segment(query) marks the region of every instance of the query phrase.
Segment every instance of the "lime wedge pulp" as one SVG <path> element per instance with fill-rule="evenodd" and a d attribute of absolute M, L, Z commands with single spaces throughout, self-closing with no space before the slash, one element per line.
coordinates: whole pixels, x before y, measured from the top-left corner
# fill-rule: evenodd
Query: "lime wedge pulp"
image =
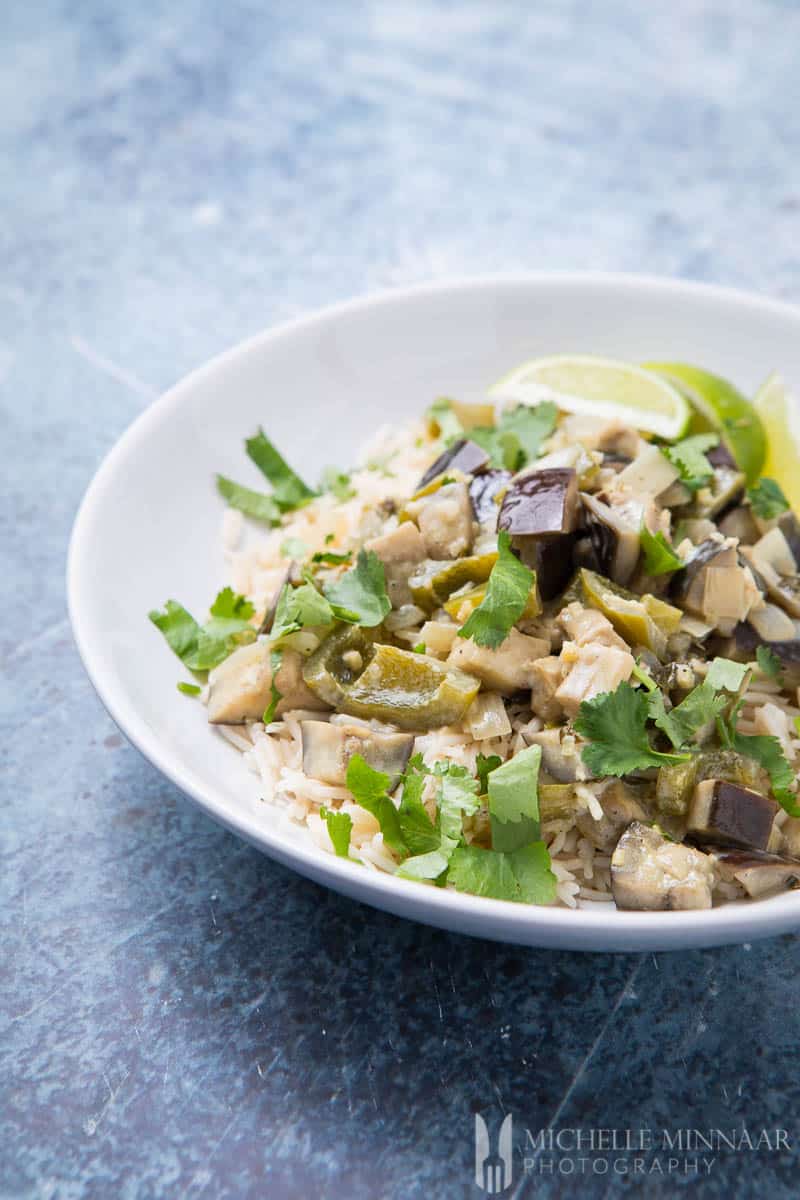
<path fill-rule="evenodd" d="M 753 404 L 728 381 L 699 367 L 682 363 L 651 362 L 645 365 L 650 371 L 657 372 L 682 392 L 697 414 L 693 423 L 698 429 L 709 428 L 719 432 L 750 484 L 754 483 L 762 471 L 767 452 L 767 439 L 763 424 Z"/>
<path fill-rule="evenodd" d="M 489 389 L 489 395 L 498 400 L 533 405 L 549 399 L 564 411 L 618 420 L 633 427 L 672 440 L 680 437 L 689 427 L 691 409 L 681 390 L 657 374 L 631 363 L 587 355 L 562 355 L 527 361 L 514 369 Z"/>
<path fill-rule="evenodd" d="M 761 385 L 753 404 L 767 433 L 767 451 L 763 474 L 779 484 L 791 506 L 796 510 L 800 508 L 800 472 L 797 465 L 800 460 L 800 436 L 793 417 L 793 405 L 780 376 L 774 373 Z"/>

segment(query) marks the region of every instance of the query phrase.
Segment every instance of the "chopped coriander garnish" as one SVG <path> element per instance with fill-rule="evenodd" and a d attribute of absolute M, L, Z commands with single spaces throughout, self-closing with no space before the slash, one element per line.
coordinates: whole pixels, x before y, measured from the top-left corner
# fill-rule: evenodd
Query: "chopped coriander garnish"
<path fill-rule="evenodd" d="M 658 690 L 658 685 L 646 667 L 642 665 L 641 661 L 637 659 L 632 669 L 632 674 L 645 688 L 649 692 L 654 692 Z"/>
<path fill-rule="evenodd" d="M 447 879 L 459 891 L 498 899 L 543 905 L 552 904 L 556 898 L 557 880 L 551 869 L 550 856 L 543 842 L 536 842 L 510 853 L 481 849 L 473 845 L 461 845 L 452 854 Z"/>
<path fill-rule="evenodd" d="M 479 752 L 476 761 L 476 773 L 479 783 L 479 790 L 481 795 L 487 795 L 488 779 L 489 774 L 497 768 L 501 766 L 502 760 L 499 755 L 494 755 L 486 756 Z"/>
<path fill-rule="evenodd" d="M 355 566 L 343 575 L 327 591 L 327 598 L 334 609 L 334 613 L 339 619 L 356 622 L 364 627 L 372 628 L 380 624 L 391 610 L 391 604 L 386 589 L 385 573 L 383 564 L 374 551 L 367 551 L 362 548 L 359 552 Z"/>
<path fill-rule="evenodd" d="M 492 837 L 492 845 L 495 850 L 514 851 L 539 839 L 540 833 L 538 793 L 538 778 L 542 754 L 540 745 L 533 745 L 518 752 L 509 760 L 489 773 L 487 781 L 488 799 Z"/>
<path fill-rule="evenodd" d="M 782 673 L 782 668 L 780 660 L 773 650 L 769 647 L 765 645 L 758 645 L 756 652 L 756 659 L 759 667 L 762 673 L 769 678 L 777 681 L 781 679 Z"/>
<path fill-rule="evenodd" d="M 316 564 L 341 565 L 341 564 L 348 563 L 352 560 L 352 553 L 348 551 L 340 553 L 326 551 L 315 553 L 312 557 L 312 562 Z"/>
<path fill-rule="evenodd" d="M 262 716 L 262 722 L 268 726 L 275 718 L 277 707 L 282 695 L 277 686 L 276 680 L 282 664 L 283 652 L 281 648 L 273 648 L 270 652 L 271 692 L 270 701 Z"/>
<path fill-rule="evenodd" d="M 324 542 L 326 545 L 330 545 L 335 539 L 335 533 L 328 533 L 325 537 Z"/>
<path fill-rule="evenodd" d="M 413 653 L 426 654 L 426 644 L 423 642 L 418 642 L 413 648 Z"/>
<path fill-rule="evenodd" d="M 667 711 L 662 693 L 658 691 L 650 693 L 648 700 L 648 713 L 655 723 L 667 736 L 675 749 L 682 749 L 699 730 L 719 716 L 728 704 L 726 695 L 718 693 L 706 680 L 690 692 L 678 705 Z"/>
<path fill-rule="evenodd" d="M 575 730 L 590 743 L 582 749 L 583 761 L 595 775 L 623 776 L 637 770 L 688 760 L 689 754 L 664 754 L 653 749 L 647 731 L 650 696 L 622 681 L 614 692 L 604 693 L 582 702 L 575 723 Z"/>
<path fill-rule="evenodd" d="M 273 486 L 273 499 L 282 511 L 289 511 L 305 504 L 317 494 L 304 483 L 286 462 L 260 428 L 258 433 L 246 441 L 245 446 L 250 458 Z"/>
<path fill-rule="evenodd" d="M 181 681 L 176 685 L 178 691 L 187 696 L 196 696 L 201 693 L 202 689 L 199 685 Z"/>
<path fill-rule="evenodd" d="M 790 505 L 778 483 L 772 479 L 763 476 L 754 486 L 747 489 L 747 495 L 754 513 L 759 517 L 766 520 L 771 520 L 789 509 Z"/>
<path fill-rule="evenodd" d="M 357 803 L 371 813 L 379 823 L 384 840 L 389 847 L 402 855 L 407 854 L 407 848 L 403 837 L 398 812 L 388 794 L 387 790 L 391 780 L 389 776 L 370 767 L 361 755 L 355 753 L 348 763 L 346 775 L 346 785 L 353 795 Z"/>
<path fill-rule="evenodd" d="M 494 649 L 501 645 L 523 613 L 536 577 L 510 550 L 510 537 L 506 531 L 501 531 L 498 536 L 498 558 L 491 571 L 485 596 L 458 632 L 458 636 L 472 639 L 477 645 Z"/>
<path fill-rule="evenodd" d="M 436 846 L 407 859 L 396 872 L 402 877 L 423 880 L 437 879 L 447 869 L 450 859 L 462 836 L 463 816 L 474 814 L 478 807 L 478 784 L 465 768 L 451 763 L 436 763 L 433 773 L 438 779 L 437 804 Z M 401 803 L 401 828 L 403 820 Z"/>
<path fill-rule="evenodd" d="M 352 828 L 352 817 L 347 813 L 328 809 L 322 805 L 320 809 L 320 816 L 325 820 L 329 836 L 334 848 L 335 854 L 340 857 L 348 858 Z"/>
<path fill-rule="evenodd" d="M 211 607 L 209 620 L 202 628 L 186 609 L 174 600 L 168 600 L 162 611 L 154 610 L 149 613 L 149 618 L 163 634 L 170 647 L 189 670 L 201 672 L 212 669 L 230 655 L 237 646 L 256 639 L 256 632 L 248 621 L 254 611 L 253 605 L 243 596 L 236 594 L 227 586 L 219 593 Z"/>
<path fill-rule="evenodd" d="M 288 582 L 280 592 L 271 631 L 271 641 L 274 646 L 287 637 L 307 627 L 330 625 L 334 619 L 334 614 L 328 601 L 309 582 L 293 588 Z"/>
<path fill-rule="evenodd" d="M 737 692 L 741 686 L 748 671 L 748 666 L 726 658 L 716 657 L 712 662 L 706 674 L 705 680 L 714 690 L 725 690 L 731 692 Z"/>
<path fill-rule="evenodd" d="M 690 491 L 695 492 L 709 482 L 713 475 L 713 467 L 704 453 L 720 443 L 718 434 L 706 433 L 693 435 L 663 448 L 663 452 L 671 463 L 678 469 L 680 479 Z"/>
<path fill-rule="evenodd" d="M 520 405 L 503 413 L 495 426 L 473 428 L 469 433 L 470 439 L 482 447 L 490 456 L 492 467 L 516 471 L 540 456 L 542 442 L 553 432 L 558 413 L 557 406 L 547 401 L 535 406 Z"/>
<path fill-rule="evenodd" d="M 647 575 L 655 576 L 674 572 L 683 568 L 685 564 L 660 530 L 654 534 L 643 524 L 640 531 L 640 542 L 644 557 L 644 570 Z"/>
<path fill-rule="evenodd" d="M 320 490 L 331 494 L 340 501 L 345 501 L 352 498 L 356 493 L 351 483 L 351 478 L 349 474 L 333 468 L 327 468 L 323 473 L 320 484 Z"/>
<path fill-rule="evenodd" d="M 238 510 L 252 518 L 273 526 L 279 524 L 281 516 L 281 510 L 273 496 L 257 492 L 235 482 L 221 475 L 216 475 L 216 483 L 218 492 L 226 501 L 229 506 Z"/>

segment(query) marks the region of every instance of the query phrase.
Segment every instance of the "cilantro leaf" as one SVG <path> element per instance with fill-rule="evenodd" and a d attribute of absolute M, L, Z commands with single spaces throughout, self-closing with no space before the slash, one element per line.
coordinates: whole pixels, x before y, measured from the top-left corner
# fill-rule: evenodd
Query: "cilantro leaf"
<path fill-rule="evenodd" d="M 540 745 L 533 745 L 519 752 L 501 766 L 492 771 L 488 777 L 488 797 L 493 849 L 511 852 L 538 839 L 540 834 L 538 794 L 538 780 L 542 751 Z"/>
<path fill-rule="evenodd" d="M 320 810 L 320 814 L 325 820 L 329 836 L 334 848 L 335 854 L 340 857 L 348 858 L 352 828 L 352 818 L 348 813 L 328 809 L 323 806 Z"/>
<path fill-rule="evenodd" d="M 431 826 L 436 836 L 436 842 L 432 845 L 429 831 L 424 829 L 424 839 L 425 849 L 403 863 L 397 873 L 402 877 L 424 880 L 436 879 L 446 870 L 451 856 L 462 836 L 463 817 L 474 813 L 480 804 L 477 797 L 478 785 L 465 768 L 451 763 L 437 763 L 433 772 L 438 778 L 437 803 L 437 822 L 435 827 Z M 401 828 L 404 828 L 403 805 L 401 801 Z M 415 835 L 423 831 L 421 823 L 414 830 Z M 406 790 L 404 786 L 404 802 L 406 799 Z"/>
<path fill-rule="evenodd" d="M 557 889 L 557 879 L 551 868 L 550 855 L 544 843 L 539 840 L 513 851 L 510 856 L 511 865 L 519 887 L 519 900 L 527 904 L 548 905 L 555 902 Z"/>
<path fill-rule="evenodd" d="M 498 755 L 485 756 L 479 752 L 476 761 L 476 772 L 479 783 L 479 791 L 481 795 L 487 794 L 487 782 L 489 774 L 502 764 L 502 758 Z"/>
<path fill-rule="evenodd" d="M 485 596 L 458 632 L 458 636 L 472 639 L 477 645 L 494 649 L 501 645 L 524 612 L 536 576 L 510 550 L 510 537 L 506 531 L 501 531 L 498 536 L 498 558 L 491 571 Z"/>
<path fill-rule="evenodd" d="M 542 442 L 551 435 L 555 427 L 558 414 L 558 407 L 548 400 L 535 406 L 520 405 L 503 413 L 498 426 L 501 434 L 508 433 L 513 435 L 518 439 L 524 455 L 524 465 L 540 457 Z"/>
<path fill-rule="evenodd" d="M 312 557 L 312 562 L 316 564 L 320 563 L 332 565 L 340 565 L 345 563 L 349 563 L 352 559 L 352 553 L 348 551 L 341 553 L 326 551 L 315 553 Z"/>
<path fill-rule="evenodd" d="M 374 551 L 367 551 L 362 548 L 359 552 L 355 567 L 344 574 L 327 592 L 327 597 L 339 619 L 353 621 L 368 628 L 379 625 L 392 608 L 386 589 L 384 565 Z"/>
<path fill-rule="evenodd" d="M 338 500 L 345 501 L 354 497 L 356 493 L 351 483 L 351 478 L 348 473 L 340 471 L 335 468 L 327 468 L 323 473 L 320 483 L 320 491 L 330 493 Z"/>
<path fill-rule="evenodd" d="M 176 685 L 178 691 L 187 696 L 196 696 L 200 694 L 202 690 L 201 686 L 187 682 L 181 681 Z"/>
<path fill-rule="evenodd" d="M 262 721 L 266 726 L 274 720 L 278 704 L 282 697 L 282 693 L 278 689 L 276 682 L 277 676 L 282 664 L 283 656 L 282 648 L 271 649 L 270 656 L 271 686 L 271 694 L 269 703 L 262 716 Z"/>
<path fill-rule="evenodd" d="M 648 713 L 654 719 L 656 726 L 666 734 L 675 749 L 681 749 L 704 726 L 710 721 L 716 719 L 726 707 L 728 700 L 726 696 L 718 693 L 706 680 L 691 691 L 679 704 L 669 711 L 665 708 L 663 696 L 660 691 L 652 692 L 648 699 Z"/>
<path fill-rule="evenodd" d="M 273 486 L 273 499 L 282 511 L 289 511 L 305 504 L 317 494 L 304 483 L 286 462 L 260 428 L 257 433 L 245 443 L 247 454 Z"/>
<path fill-rule="evenodd" d="M 349 761 L 346 774 L 346 785 L 353 795 L 356 802 L 372 814 L 379 823 L 385 843 L 399 854 L 405 855 L 407 851 L 400 824 L 398 812 L 388 794 L 387 790 L 391 780 L 389 776 L 370 767 L 360 754 L 355 754 Z"/>
<path fill-rule="evenodd" d="M 683 568 L 684 562 L 671 545 L 660 530 L 654 534 L 643 524 L 640 531 L 640 542 L 644 557 L 644 569 L 646 574 L 653 576 L 671 573 Z"/>
<path fill-rule="evenodd" d="M 504 412 L 495 427 L 478 427 L 470 430 L 469 437 L 489 454 L 492 467 L 515 471 L 539 457 L 542 443 L 552 432 L 555 426 L 558 411 L 556 405 L 548 401 L 535 406 L 521 405 Z"/>
<path fill-rule="evenodd" d="M 771 520 L 789 509 L 790 505 L 778 483 L 772 479 L 763 476 L 754 486 L 747 489 L 747 495 L 754 513 L 759 517 L 766 520 Z"/>
<path fill-rule="evenodd" d="M 307 627 L 331 625 L 335 617 L 329 601 L 308 582 L 295 588 L 285 583 L 278 598 L 271 634 L 271 641 L 274 646 L 288 636 Z"/>
<path fill-rule="evenodd" d="M 182 660 L 196 650 L 201 629 L 191 614 L 176 601 L 170 599 L 166 603 L 163 611 L 153 610 L 148 614 L 149 619 L 162 633 L 171 649 Z"/>
<path fill-rule="evenodd" d="M 697 491 L 713 477 L 713 468 L 704 452 L 720 444 L 718 434 L 707 433 L 693 435 L 664 448 L 663 452 L 670 462 L 678 469 L 681 482 L 692 491 Z"/>
<path fill-rule="evenodd" d="M 650 693 L 658 691 L 658 685 L 646 667 L 637 659 L 632 669 L 632 674 L 645 688 Z"/>
<path fill-rule="evenodd" d="M 257 492 L 218 474 L 215 479 L 218 492 L 226 501 L 229 506 L 238 510 L 252 518 L 273 526 L 280 524 L 281 510 L 273 496 Z"/>
<path fill-rule="evenodd" d="M 611 775 L 623 776 L 633 771 L 686 760 L 690 755 L 666 754 L 655 751 L 651 746 L 646 728 L 649 712 L 648 695 L 623 681 L 614 692 L 608 692 L 582 702 L 575 723 L 575 730 L 590 743 L 582 749 L 583 761 L 595 776 Z"/>
<path fill-rule="evenodd" d="M 712 662 L 706 674 L 705 680 L 714 690 L 724 690 L 737 693 L 748 671 L 748 666 L 723 657 L 716 657 Z"/>
<path fill-rule="evenodd" d="M 769 647 L 765 645 L 758 645 L 756 652 L 756 659 L 759 667 L 763 674 L 769 678 L 775 680 L 780 680 L 782 673 L 782 669 L 780 660 L 773 650 Z"/>
<path fill-rule="evenodd" d="M 236 594 L 228 587 L 220 592 L 211 607 L 209 621 L 202 628 L 186 609 L 174 600 L 167 601 L 163 611 L 154 610 L 149 613 L 149 618 L 163 634 L 170 647 L 188 669 L 200 672 L 210 670 L 221 662 L 240 645 L 255 639 L 257 633 L 248 622 L 254 611 L 253 606 L 245 597 Z"/>
<path fill-rule="evenodd" d="M 732 745 L 735 750 L 759 763 L 769 774 L 773 796 L 792 817 L 800 817 L 800 804 L 797 796 L 793 789 L 795 778 L 794 772 L 784 753 L 779 739 L 772 735 L 744 735 L 735 730 L 732 734 Z"/>
<path fill-rule="evenodd" d="M 550 904 L 555 900 L 557 880 L 551 869 L 549 853 L 543 843 L 537 842 L 508 854 L 495 850 L 485 850 L 472 845 L 461 845 L 454 851 L 450 861 L 448 880 L 459 891 L 482 896 L 525 903 Z"/>

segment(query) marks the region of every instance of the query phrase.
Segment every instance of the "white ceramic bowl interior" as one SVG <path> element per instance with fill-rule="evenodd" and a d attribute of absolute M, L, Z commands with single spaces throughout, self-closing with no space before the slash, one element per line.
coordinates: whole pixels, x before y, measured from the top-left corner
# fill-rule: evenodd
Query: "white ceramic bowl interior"
<path fill-rule="evenodd" d="M 689 913 L 622 913 L 607 905 L 578 910 L 540 908 L 472 897 L 392 878 L 326 855 L 274 807 L 260 801 L 260 785 L 233 749 L 207 727 L 203 708 L 176 692 L 184 671 L 146 615 L 170 596 L 202 614 L 225 579 L 220 533 L 223 508 L 212 483 L 217 471 L 258 487 L 262 482 L 244 454 L 243 441 L 260 424 L 302 474 L 313 482 L 326 465 L 350 465 L 359 442 L 384 422 L 403 421 L 443 393 L 477 401 L 500 375 L 526 357 L 572 351 L 637 359 L 695 361 L 751 390 L 774 368 L 792 384 L 800 380 L 800 311 L 733 291 L 659 279 L 575 274 L 481 279 L 418 288 L 346 303 L 258 336 L 194 372 L 146 410 L 113 448 L 91 484 L 75 522 L 68 564 L 69 607 L 76 641 L 90 677 L 116 723 L 148 759 L 215 818 L 275 858 L 325 885 L 395 913 L 458 931 L 520 943 L 591 950 L 672 948 L 750 940 L 800 926 L 800 893 L 788 893 L 760 902 Z"/>

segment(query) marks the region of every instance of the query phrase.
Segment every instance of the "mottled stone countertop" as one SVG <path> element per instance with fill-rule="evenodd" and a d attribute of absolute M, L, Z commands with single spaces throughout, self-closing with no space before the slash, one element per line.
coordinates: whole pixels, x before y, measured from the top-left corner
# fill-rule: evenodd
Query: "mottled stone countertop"
<path fill-rule="evenodd" d="M 0 825 L 0 1197 L 333 1197 L 478 1197 L 472 1178 L 474 1110 L 495 1130 L 504 1112 L 515 1114 L 515 1180 L 508 1196 L 796 1196 L 800 948 L 795 937 L 701 953 L 586 956 L 501 947 L 410 924 L 342 899 L 283 869 L 213 824 L 126 744 L 98 702 L 76 656 L 64 609 L 64 550 L 77 504 L 103 454 L 146 404 L 191 367 L 268 324 L 368 289 L 457 274 L 558 266 L 645 271 L 737 284 L 793 300 L 800 296 L 800 107 L 796 104 L 800 7 L 780 0 L 677 0 L 673 4 L 417 0 L 111 4 L 7 0 L 0 16 L 0 386 L 2 390 L 2 821 Z M 787 1130 L 792 1149 L 721 1151 L 673 1151 L 677 1169 L 658 1148 L 582 1156 L 526 1147 L 525 1128 L 629 1130 Z"/>

